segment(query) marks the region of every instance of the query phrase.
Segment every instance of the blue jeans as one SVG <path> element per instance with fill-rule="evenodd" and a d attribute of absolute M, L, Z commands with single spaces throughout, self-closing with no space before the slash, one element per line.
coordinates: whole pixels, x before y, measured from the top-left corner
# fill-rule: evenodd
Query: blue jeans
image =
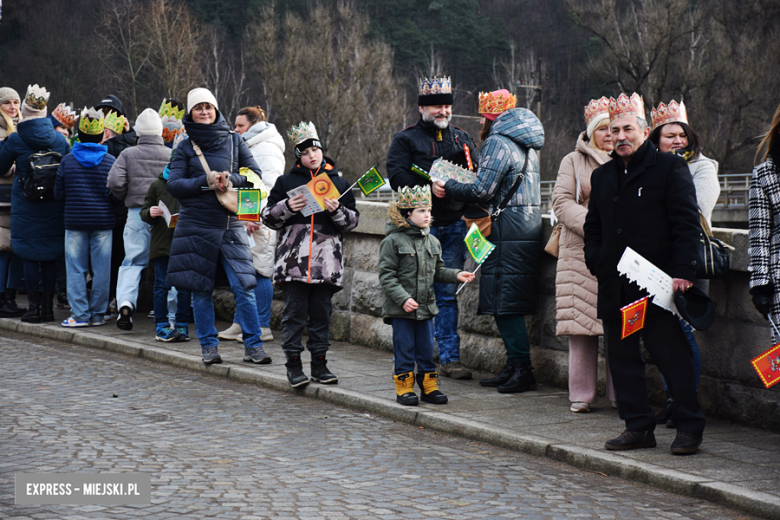
<path fill-rule="evenodd" d="M 129 208 L 123 235 L 125 253 L 125 257 L 119 269 L 116 292 L 117 305 L 121 306 L 128 301 L 135 310 L 142 270 L 149 264 L 149 253 L 151 237 L 150 226 L 140 219 L 140 208 Z"/>
<path fill-rule="evenodd" d="M 701 370 L 701 358 L 699 348 L 694 336 L 692 326 L 682 319 L 680 321 L 684 334 L 690 345 L 693 352 L 694 370 L 696 388 L 698 392 Z M 662 378 L 664 389 L 668 391 L 667 383 L 662 374 Z"/>
<path fill-rule="evenodd" d="M 156 324 L 165 324 L 169 322 L 168 309 L 168 294 L 171 287 L 165 284 L 168 268 L 169 256 L 160 256 L 153 260 L 155 271 L 154 294 L 154 315 Z M 179 290 L 177 293 L 177 301 L 175 319 L 175 324 L 184 324 L 188 323 L 190 305 L 192 297 L 191 291 Z"/>
<path fill-rule="evenodd" d="M 65 229 L 65 255 L 67 275 L 67 293 L 73 319 L 77 321 L 90 321 L 97 322 L 102 321 L 109 302 L 110 264 L 112 245 L 112 230 L 71 230 Z M 91 292 L 87 293 L 86 277 L 90 270 L 90 261 L 93 274 Z"/>
<path fill-rule="evenodd" d="M 236 302 L 237 314 L 241 325 L 245 349 L 250 349 L 255 347 L 262 346 L 261 334 L 254 290 L 250 289 L 244 289 L 239 279 L 221 252 L 219 260 L 226 274 Z M 192 292 L 194 316 L 196 333 L 202 348 L 215 347 L 219 342 L 217 336 L 218 332 L 214 324 L 215 319 L 212 296 L 212 291 Z"/>
<path fill-rule="evenodd" d="M 433 352 L 434 348 L 433 339 L 433 320 L 416 320 L 400 318 L 396 318 L 392 320 L 395 375 L 400 375 L 414 370 L 416 361 L 418 373 L 424 373 L 435 372 L 436 367 L 433 361 Z"/>
<path fill-rule="evenodd" d="M 458 303 L 456 297 L 457 284 L 434 283 L 434 290 L 439 313 L 434 319 L 434 335 L 441 365 L 459 361 L 460 338 L 457 331 L 458 325 Z M 431 226 L 431 235 L 437 237 L 441 244 L 443 261 L 446 267 L 462 270 L 465 262 L 466 249 L 464 240 L 467 231 L 465 221 L 459 220 L 455 223 L 445 226 Z"/>
<path fill-rule="evenodd" d="M 270 328 L 271 310 L 273 291 L 272 283 L 270 279 L 256 273 L 257 286 L 254 290 L 258 315 L 258 320 L 261 328 Z M 234 317 L 234 322 L 240 325 L 238 311 Z"/>

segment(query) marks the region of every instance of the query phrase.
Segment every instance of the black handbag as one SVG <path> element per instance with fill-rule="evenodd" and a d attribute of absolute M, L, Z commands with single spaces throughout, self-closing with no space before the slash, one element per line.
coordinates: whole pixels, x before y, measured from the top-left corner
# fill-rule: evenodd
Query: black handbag
<path fill-rule="evenodd" d="M 27 177 L 22 180 L 23 192 L 26 198 L 31 201 L 47 201 L 54 200 L 54 189 L 57 173 L 62 157 L 58 152 L 49 150 L 44 150 L 30 154 L 29 161 L 30 171 Z"/>
<path fill-rule="evenodd" d="M 701 233 L 699 255 L 699 260 L 697 266 L 696 279 L 722 279 L 726 277 L 730 269 L 730 260 L 733 247 L 712 236 L 710 228 L 704 216 L 699 211 L 701 226 Z"/>

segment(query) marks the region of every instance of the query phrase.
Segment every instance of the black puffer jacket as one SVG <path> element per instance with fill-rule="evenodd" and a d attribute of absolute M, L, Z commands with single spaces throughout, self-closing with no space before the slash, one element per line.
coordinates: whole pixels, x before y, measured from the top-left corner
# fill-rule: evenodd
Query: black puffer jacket
<path fill-rule="evenodd" d="M 247 178 L 237 173 L 240 167 L 248 167 L 260 175 L 259 170 L 248 147 L 238 134 L 232 132 L 220 114 L 215 124 L 207 125 L 194 123 L 187 114 L 183 122 L 189 136 L 179 144 L 171 164 L 167 188 L 169 193 L 180 201 L 181 207 L 171 247 L 167 283 L 178 288 L 198 292 L 205 292 L 213 289 L 220 252 L 224 255 L 239 278 L 243 287 L 249 289 L 257 285 L 247 236 L 243 224 L 220 204 L 214 191 L 202 189 L 208 186 L 206 174 L 192 146 L 193 141 L 199 145 L 211 170 L 232 172 L 232 182 L 235 187 L 248 186 Z"/>
<path fill-rule="evenodd" d="M 104 143 L 107 146 L 109 155 L 111 155 L 117 159 L 122 151 L 128 148 L 136 145 L 138 136 L 133 128 L 129 132 L 119 135 L 110 139 Z"/>
<path fill-rule="evenodd" d="M 417 123 L 403 130 L 395 135 L 388 152 L 386 166 L 390 184 L 393 190 L 398 191 L 401 187 L 431 184 L 422 177 L 412 172 L 410 167 L 414 164 L 428 172 L 434 161 L 441 157 L 463 167 L 468 167 L 464 146 L 468 147 L 474 169 L 477 169 L 477 151 L 474 142 L 467 132 L 451 125 L 441 131 L 441 140 L 439 140 L 439 129 L 432 123 L 424 122 L 421 117 Z M 462 217 L 465 207 L 464 203 L 455 201 L 448 197 L 440 198 L 434 196 L 432 212 L 435 225 L 450 225 Z"/>

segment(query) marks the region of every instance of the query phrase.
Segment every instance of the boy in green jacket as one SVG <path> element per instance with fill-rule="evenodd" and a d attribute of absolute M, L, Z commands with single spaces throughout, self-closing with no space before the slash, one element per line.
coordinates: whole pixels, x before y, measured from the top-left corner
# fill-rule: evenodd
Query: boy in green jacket
<path fill-rule="evenodd" d="M 421 391 L 421 399 L 432 404 L 446 404 L 448 397 L 438 390 L 436 367 L 433 361 L 433 317 L 438 314 L 433 283 L 446 283 L 471 282 L 475 274 L 444 267 L 441 244 L 430 232 L 432 199 L 430 185 L 400 188 L 398 202 L 390 202 L 389 221 L 386 227 L 386 237 L 380 245 L 379 278 L 384 292 L 383 321 L 393 326 L 393 340 L 397 402 L 403 405 L 413 406 L 418 404 L 418 399 L 413 390 L 414 382 L 413 372 L 416 361 L 418 371 L 416 379 Z"/>

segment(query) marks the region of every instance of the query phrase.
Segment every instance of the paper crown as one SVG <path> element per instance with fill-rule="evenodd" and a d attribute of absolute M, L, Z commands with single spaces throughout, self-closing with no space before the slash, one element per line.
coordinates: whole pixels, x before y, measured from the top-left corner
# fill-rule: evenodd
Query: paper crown
<path fill-rule="evenodd" d="M 30 108 L 36 110 L 41 110 L 45 108 L 49 100 L 50 94 L 46 89 L 35 84 L 36 85 L 28 85 L 27 91 L 25 97 L 25 104 Z"/>
<path fill-rule="evenodd" d="M 113 131 L 117 134 L 122 134 L 124 130 L 125 122 L 126 121 L 125 117 L 119 115 L 115 112 L 111 111 L 104 119 L 104 124 L 105 128 Z"/>
<path fill-rule="evenodd" d="M 104 119 L 102 110 L 96 110 L 93 108 L 85 108 L 82 110 L 79 123 L 78 132 L 90 135 L 96 135 L 104 133 Z"/>
<path fill-rule="evenodd" d="M 424 96 L 440 94 L 452 94 L 451 83 L 451 78 L 449 77 L 439 77 L 441 78 L 433 77 L 432 79 L 424 78 L 419 80 L 419 95 Z"/>
<path fill-rule="evenodd" d="M 479 105 L 478 112 L 481 114 L 499 114 L 509 109 L 516 107 L 517 101 L 516 95 L 511 94 L 507 95 L 499 91 L 487 93 L 481 92 L 479 94 Z"/>
<path fill-rule="evenodd" d="M 676 101 L 672 100 L 667 106 L 663 102 L 659 104 L 658 108 L 651 109 L 652 126 L 656 128 L 665 124 L 677 122 L 688 124 L 687 112 L 683 100 L 678 105 Z"/>
<path fill-rule="evenodd" d="M 422 207 L 431 207 L 432 203 L 431 188 L 429 184 L 424 186 L 405 187 L 401 187 L 398 193 L 398 200 L 395 206 L 400 209 L 410 209 Z"/>
<path fill-rule="evenodd" d="M 164 116 L 162 119 L 163 128 L 162 135 L 164 142 L 169 143 L 174 141 L 178 136 L 184 132 L 184 128 L 181 121 L 171 116 Z"/>
<path fill-rule="evenodd" d="M 162 103 L 158 112 L 165 125 L 166 117 L 172 118 L 180 121 L 184 119 L 185 114 L 185 110 L 176 108 L 168 99 L 164 99 Z"/>
<path fill-rule="evenodd" d="M 620 118 L 628 116 L 635 116 L 644 119 L 646 118 L 644 107 L 643 99 L 639 94 L 633 93 L 629 98 L 625 93 L 621 93 L 617 100 L 610 98 L 609 103 L 609 110 L 610 122 Z"/>
<path fill-rule="evenodd" d="M 295 126 L 288 132 L 288 136 L 294 146 L 308 139 L 319 140 L 315 126 L 312 122 L 307 123 L 302 122 L 297 127 Z"/>
<path fill-rule="evenodd" d="M 597 100 L 591 100 L 589 104 L 584 109 L 584 114 L 587 126 L 594 120 L 601 117 L 609 117 L 609 113 L 610 99 L 603 97 Z"/>
<path fill-rule="evenodd" d="M 75 125 L 78 115 L 72 108 L 64 103 L 61 103 L 56 107 L 52 113 L 52 117 L 56 119 L 61 125 L 67 129 L 71 128 Z"/>

